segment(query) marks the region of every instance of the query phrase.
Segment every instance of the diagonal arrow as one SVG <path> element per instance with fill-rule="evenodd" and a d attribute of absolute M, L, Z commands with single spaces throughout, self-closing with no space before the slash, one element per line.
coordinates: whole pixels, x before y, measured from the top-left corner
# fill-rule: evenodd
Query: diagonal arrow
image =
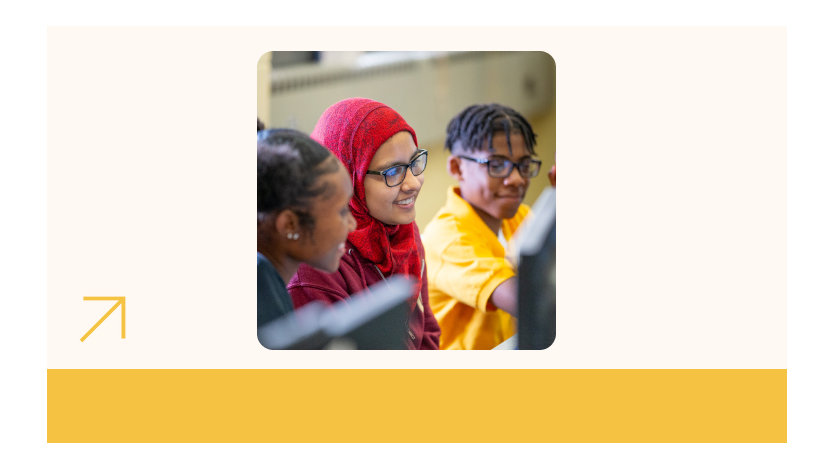
<path fill-rule="evenodd" d="M 86 334 L 81 337 L 80 341 L 84 341 L 104 320 L 120 306 L 121 306 L 121 338 L 125 339 L 125 319 L 126 321 L 125 306 L 126 302 L 124 296 L 118 297 L 91 297 L 86 296 L 82 298 L 84 301 L 91 300 L 106 300 L 117 301 L 114 305 L 88 330 Z"/>

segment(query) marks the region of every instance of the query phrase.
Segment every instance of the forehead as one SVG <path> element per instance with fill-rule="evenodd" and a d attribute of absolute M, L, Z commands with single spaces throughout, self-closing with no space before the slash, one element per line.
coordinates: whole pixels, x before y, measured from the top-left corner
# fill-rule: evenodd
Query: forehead
<path fill-rule="evenodd" d="M 508 145 L 506 132 L 500 131 L 492 134 L 492 149 L 490 149 L 489 140 L 485 141 L 482 146 L 481 151 L 493 154 L 508 156 L 527 156 L 531 154 L 531 149 L 527 148 L 523 135 L 519 132 L 511 132 Z"/>
<path fill-rule="evenodd" d="M 349 175 L 343 165 L 333 157 L 335 161 L 338 165 L 335 170 L 321 175 L 316 183 L 322 187 L 323 191 L 317 199 L 320 202 L 329 202 L 335 199 L 343 199 L 353 193 L 352 183 Z"/>
<path fill-rule="evenodd" d="M 406 131 L 401 131 L 390 138 L 381 145 L 370 162 L 369 169 L 374 169 L 385 168 L 395 164 L 408 163 L 413 155 L 417 148 L 410 133 Z"/>

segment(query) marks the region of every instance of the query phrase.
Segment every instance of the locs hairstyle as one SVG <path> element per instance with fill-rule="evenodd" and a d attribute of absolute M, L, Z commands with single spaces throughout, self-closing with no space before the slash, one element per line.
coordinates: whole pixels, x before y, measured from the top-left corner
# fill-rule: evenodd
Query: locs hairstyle
<path fill-rule="evenodd" d="M 315 224 L 309 213 L 310 201 L 328 191 L 328 184 L 318 182 L 320 176 L 338 171 L 339 162 L 334 158 L 328 160 L 331 152 L 301 132 L 290 129 L 267 129 L 257 132 L 257 161 L 258 221 L 262 221 L 268 214 L 288 209 L 292 210 L 298 215 L 300 224 L 307 230 L 312 230 Z"/>
<path fill-rule="evenodd" d="M 498 132 L 504 132 L 507 140 L 507 144 L 511 151 L 510 134 L 515 130 L 523 136 L 527 148 L 535 155 L 536 135 L 528 121 L 519 113 L 513 109 L 496 103 L 469 106 L 453 118 L 448 124 L 445 148 L 451 151 L 456 144 L 466 150 L 472 150 L 481 149 L 484 143 L 487 142 L 488 149 L 493 150 L 493 135 Z"/>

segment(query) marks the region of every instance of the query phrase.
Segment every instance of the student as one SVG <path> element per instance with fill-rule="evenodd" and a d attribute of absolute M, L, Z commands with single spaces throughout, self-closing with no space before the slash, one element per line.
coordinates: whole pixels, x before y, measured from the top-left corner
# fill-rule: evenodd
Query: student
<path fill-rule="evenodd" d="M 458 184 L 448 189 L 446 202 L 426 227 L 422 236 L 425 242 L 429 279 L 429 300 L 442 330 L 441 349 L 491 349 L 516 333 L 517 282 L 515 269 L 505 257 L 507 244 L 529 211 L 529 207 L 522 203 L 531 178 L 538 174 L 542 162 L 534 158 L 536 136 L 527 120 L 515 110 L 498 104 L 469 106 L 452 119 L 448 126 L 445 147 L 451 151 L 446 168 Z"/>
<path fill-rule="evenodd" d="M 258 224 L 257 238 L 258 292 L 258 326 L 291 312 L 294 307 L 285 286 L 303 262 L 314 268 L 332 272 L 338 268 L 348 233 L 356 227 L 356 222 L 347 205 L 354 192 L 347 171 L 327 149 L 300 132 L 287 129 L 269 129 L 258 132 L 257 164 Z"/>
<path fill-rule="evenodd" d="M 345 299 L 394 274 L 405 275 L 416 281 L 418 286 L 411 300 L 406 345 L 409 349 L 438 349 L 440 330 L 429 305 L 423 245 L 415 222 L 415 202 L 423 183 L 423 174 L 427 159 L 427 152 L 418 148 L 415 132 L 397 112 L 383 104 L 366 98 L 352 98 L 338 102 L 323 112 L 311 136 L 333 152 L 347 168 L 352 177 L 354 192 L 350 208 L 357 222 L 357 229 L 348 236 L 347 253 L 342 257 L 337 273 L 327 274 L 302 266 L 287 288 L 297 307 L 314 300 L 330 303 Z"/>

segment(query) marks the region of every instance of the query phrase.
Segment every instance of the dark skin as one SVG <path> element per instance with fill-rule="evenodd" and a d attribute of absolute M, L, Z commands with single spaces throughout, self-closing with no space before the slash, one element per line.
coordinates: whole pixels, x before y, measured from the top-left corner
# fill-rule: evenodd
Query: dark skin
<path fill-rule="evenodd" d="M 287 209 L 267 215 L 258 225 L 258 251 L 271 262 L 285 283 L 289 283 L 302 262 L 326 272 L 333 272 L 338 269 L 340 257 L 344 254 L 346 236 L 357 227 L 348 205 L 354 191 L 349 177 L 343 166 L 339 165 L 338 171 L 320 177 L 319 182 L 329 188 L 320 196 L 311 202 L 308 209 L 315 221 L 312 227 L 305 227 L 301 225 L 299 217 L 293 210 Z"/>
<path fill-rule="evenodd" d="M 517 277 L 511 277 L 496 287 L 488 301 L 495 307 L 505 311 L 513 316 L 517 316 Z M 462 165 L 467 164 L 470 170 L 485 172 L 484 168 L 465 163 L 453 155 L 449 159 L 447 163 L 447 169 L 454 178 L 463 183 L 468 179 Z M 492 231 L 497 234 L 502 220 L 497 214 L 491 214 L 486 210 L 469 200 L 474 210 Z M 506 186 L 520 185 L 527 186 L 528 180 L 521 177 L 519 173 L 514 171 L 502 182 Z M 498 138 L 493 140 L 494 144 L 498 147 L 496 153 L 507 155 L 513 155 L 504 143 L 503 133 L 499 133 Z M 547 174 L 550 184 L 555 188 L 556 170 L 555 163 Z M 513 145 L 514 149 L 525 148 L 520 135 L 514 135 L 510 138 L 517 140 Z M 469 151 L 456 147 L 456 153 L 474 154 L 477 150 L 469 149 Z M 483 181 L 476 186 L 484 187 L 487 183 Z M 528 148 L 524 154 L 532 153 Z M 487 155 L 479 155 L 483 157 Z"/>
<path fill-rule="evenodd" d="M 493 149 L 488 149 L 486 142 L 481 149 L 465 149 L 455 146 L 454 153 L 447 161 L 447 170 L 458 182 L 461 188 L 461 195 L 471 206 L 491 231 L 497 235 L 503 220 L 514 216 L 529 184 L 529 179 L 524 177 L 515 169 L 503 179 L 489 176 L 486 167 L 481 164 L 463 160 L 457 156 L 462 154 L 486 159 L 490 154 L 503 155 L 515 163 L 533 153 L 526 147 L 521 133 L 510 134 L 511 146 L 507 144 L 504 132 L 498 132 L 493 138 Z M 490 297 L 489 303 L 513 316 L 517 316 L 517 277 L 511 277 L 497 286 Z"/>
<path fill-rule="evenodd" d="M 290 279 L 294 276 L 298 269 L 300 262 L 288 254 L 287 244 L 275 243 L 272 239 L 288 233 L 298 233 L 300 225 L 297 217 L 291 210 L 285 210 L 276 214 L 271 214 L 262 222 L 263 227 L 259 226 L 258 235 L 258 251 L 262 253 L 272 264 L 285 283 L 289 283 Z"/>

